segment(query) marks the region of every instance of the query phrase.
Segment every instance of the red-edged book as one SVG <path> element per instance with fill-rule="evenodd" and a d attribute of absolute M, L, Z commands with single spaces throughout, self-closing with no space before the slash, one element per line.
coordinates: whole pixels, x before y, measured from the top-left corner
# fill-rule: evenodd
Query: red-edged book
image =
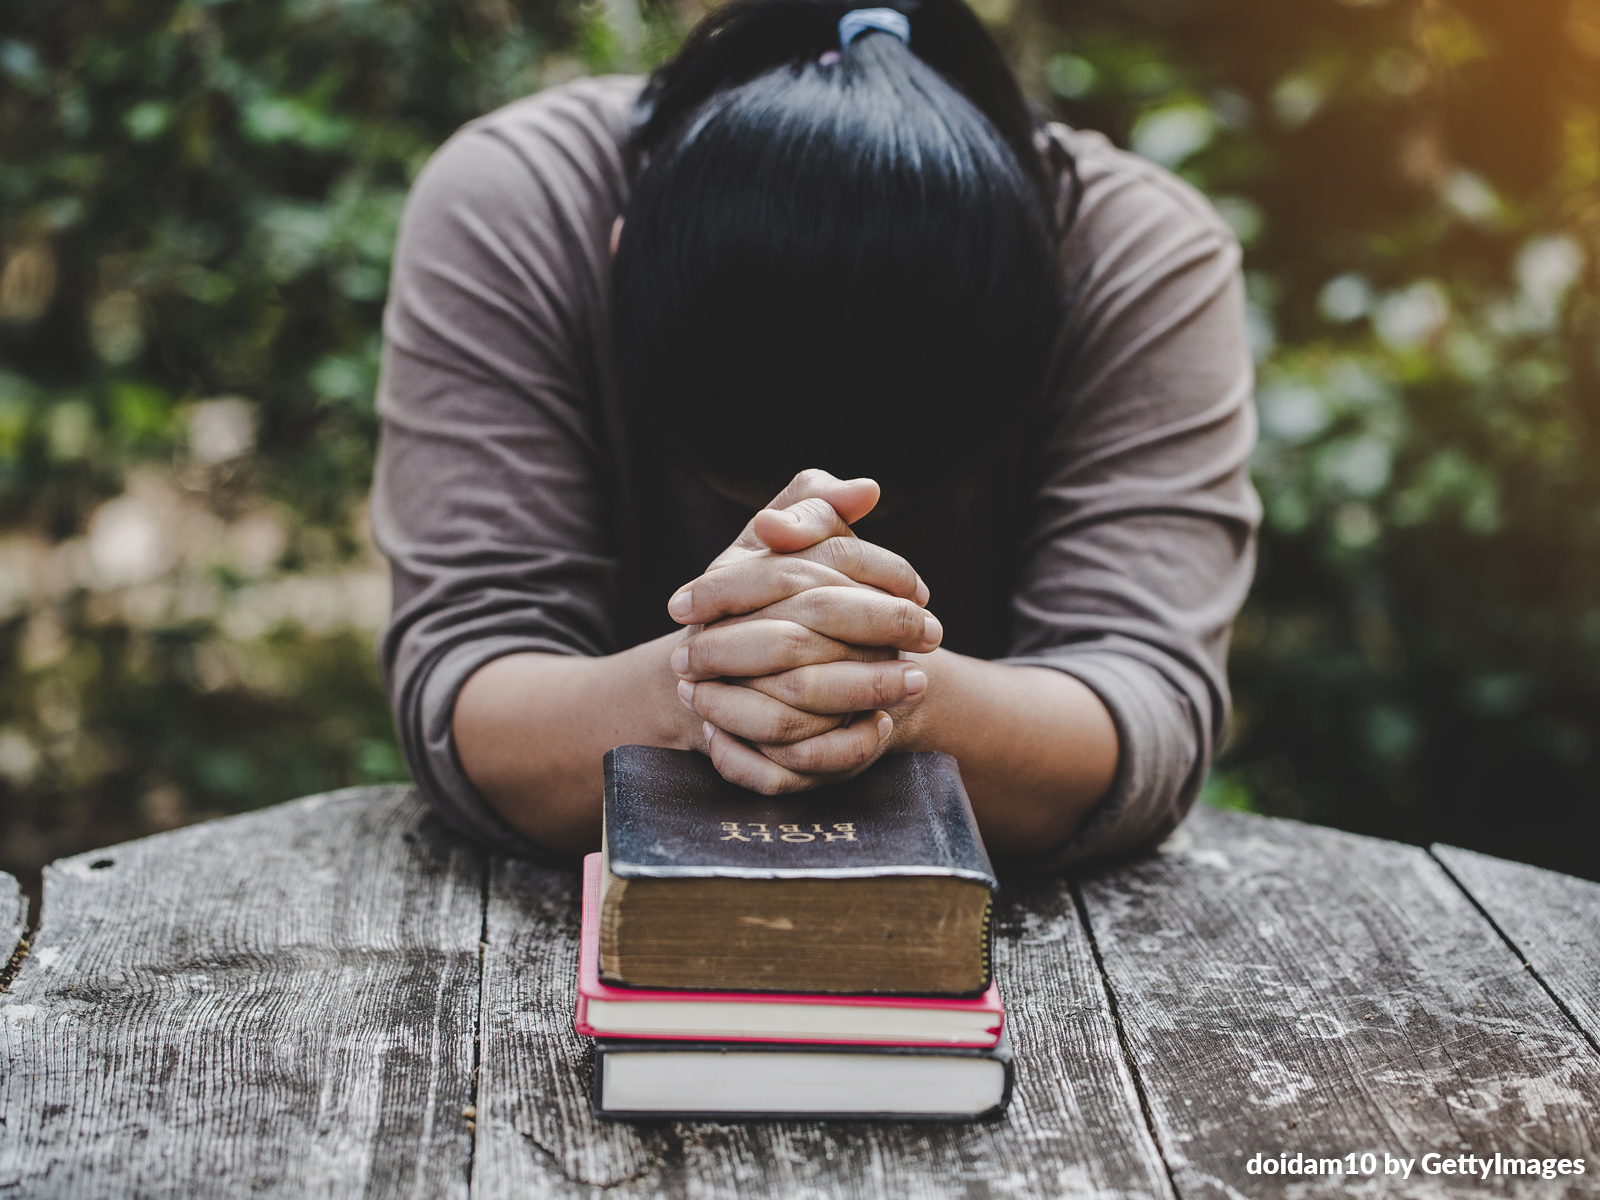
<path fill-rule="evenodd" d="M 602 855 L 591 854 L 585 857 L 575 1029 L 582 1035 L 596 1038 L 736 1042 L 990 1048 L 1000 1043 L 1004 1012 L 997 986 L 992 983 L 982 995 L 971 998 L 784 994 L 767 992 L 706 992 L 610 986 L 599 977 L 599 925 Z"/>

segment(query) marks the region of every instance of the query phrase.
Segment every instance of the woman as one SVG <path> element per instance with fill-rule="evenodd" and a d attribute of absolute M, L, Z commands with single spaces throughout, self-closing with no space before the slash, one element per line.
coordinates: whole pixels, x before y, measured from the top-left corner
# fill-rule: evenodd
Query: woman
<path fill-rule="evenodd" d="M 1147 845 L 1169 832 L 1194 800 L 1227 724 L 1226 637 L 1251 575 L 1257 504 L 1246 474 L 1254 429 L 1237 246 L 1205 201 L 1179 181 L 1090 134 L 1036 125 L 995 46 L 961 0 L 922 0 L 903 13 L 821 0 L 742 0 L 714 12 L 652 80 L 586 80 L 515 103 L 464 128 L 420 175 L 402 228 L 388 313 L 374 525 L 394 572 L 395 609 L 382 654 L 403 745 L 421 789 L 456 826 L 507 851 L 570 854 L 598 843 L 602 752 L 627 741 L 700 750 L 730 781 L 773 794 L 849 777 L 886 753 L 935 748 L 956 756 L 991 853 L 1036 870 Z"/>

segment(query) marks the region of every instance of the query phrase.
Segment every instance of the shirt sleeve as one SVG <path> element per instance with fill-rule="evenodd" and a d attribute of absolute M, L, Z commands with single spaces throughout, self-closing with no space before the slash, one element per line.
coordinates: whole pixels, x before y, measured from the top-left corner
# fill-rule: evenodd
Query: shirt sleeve
<path fill-rule="evenodd" d="M 1110 792 L 1068 843 L 1026 867 L 1041 871 L 1151 845 L 1172 830 L 1192 806 L 1227 730 L 1230 703 L 1225 668 L 1229 630 L 1251 582 L 1260 505 L 1247 474 L 1255 437 L 1252 366 L 1236 240 L 1202 197 L 1170 174 L 1113 148 L 1097 135 L 1060 132 L 1077 159 L 1082 189 L 1079 211 L 1061 249 L 1070 301 L 1050 388 L 1044 477 L 1030 525 L 1014 607 L 1014 640 L 1009 663 L 1050 667 L 1073 675 L 1097 693 L 1113 719 L 1119 738 L 1119 766 Z"/>
<path fill-rule="evenodd" d="M 616 83 L 589 81 L 525 100 L 465 128 L 438 151 L 416 180 L 401 226 L 391 282 L 378 401 L 381 431 L 372 505 L 375 538 L 392 565 L 393 606 L 380 657 L 402 747 L 419 789 L 449 823 L 470 836 L 531 857 L 543 854 L 502 820 L 468 781 L 455 751 L 450 725 L 457 695 L 469 676 L 491 659 L 522 650 L 593 656 L 615 651 L 612 587 L 616 563 L 605 536 L 606 457 L 594 364 L 600 360 L 610 227 L 626 191 Z"/>

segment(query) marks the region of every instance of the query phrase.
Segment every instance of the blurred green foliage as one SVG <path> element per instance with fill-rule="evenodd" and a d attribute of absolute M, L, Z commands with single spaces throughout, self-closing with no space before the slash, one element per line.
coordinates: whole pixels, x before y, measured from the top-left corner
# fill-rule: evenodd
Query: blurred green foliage
<path fill-rule="evenodd" d="M 1101 128 L 1207 191 L 1244 243 L 1262 435 L 1255 471 L 1267 513 L 1257 585 L 1236 630 L 1232 665 L 1238 717 L 1207 800 L 1424 842 L 1439 838 L 1600 878 L 1600 286 L 1600 4 L 1593 0 L 1320 0 L 1287 6 L 1262 0 L 1048 0 L 1016 33 L 1015 50 L 1072 123 Z"/>
<path fill-rule="evenodd" d="M 376 428 L 372 407 L 390 250 L 408 183 L 439 141 L 479 112 L 580 73 L 647 67 L 669 52 L 698 11 L 617 0 L 11 0 L 0 12 L 0 474 L 0 865 L 25 873 L 57 854 L 322 788 L 403 777 L 371 652 L 388 593 L 363 525 Z M 1245 245 L 1263 435 L 1257 475 L 1268 508 L 1259 584 L 1236 633 L 1236 730 L 1207 799 L 1409 839 L 1440 838 L 1600 876 L 1600 555 L 1600 358 L 1600 0 L 1305 0 L 984 0 L 979 5 L 1041 104 L 1175 169 L 1211 195 Z"/>
<path fill-rule="evenodd" d="M 56 853 L 342 784 L 404 778 L 371 651 L 387 605 L 386 575 L 366 542 L 362 513 L 377 432 L 373 402 L 391 246 L 409 182 L 434 148 L 465 120 L 557 79 L 609 66 L 620 46 L 599 12 L 506 3 L 324 3 L 319 0 L 13 2 L 0 13 L 0 527 L 0 651 L 7 665 L 0 700 L 0 861 L 25 872 Z"/>

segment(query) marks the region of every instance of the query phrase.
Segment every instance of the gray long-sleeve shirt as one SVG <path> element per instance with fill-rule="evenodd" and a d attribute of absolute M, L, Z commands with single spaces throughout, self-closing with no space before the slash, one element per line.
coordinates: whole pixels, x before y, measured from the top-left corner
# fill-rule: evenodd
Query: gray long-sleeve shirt
<path fill-rule="evenodd" d="M 750 515 L 632 441 L 610 361 L 609 236 L 635 170 L 626 144 L 640 79 L 584 80 L 516 102 L 465 127 L 432 158 L 412 189 L 396 250 L 378 405 L 383 424 L 372 509 L 376 535 L 393 568 L 393 616 L 381 647 L 385 677 L 406 756 L 423 794 L 460 830 L 512 853 L 540 855 L 491 809 L 464 774 L 450 735 L 455 698 L 470 674 L 495 657 L 521 651 L 600 656 L 668 632 L 665 599 L 726 547 Z M 1120 761 L 1112 791 L 1069 842 L 1034 865 L 1043 868 L 1148 844 L 1172 829 L 1193 802 L 1227 726 L 1227 632 L 1251 581 L 1258 503 L 1246 473 L 1255 430 L 1237 243 L 1202 197 L 1173 176 L 1090 133 L 1050 128 L 1078 164 L 1081 203 L 1058 254 L 1066 305 L 1043 415 L 1004 451 L 986 477 L 942 504 L 860 525 L 860 535 L 902 553 L 928 582 L 949 650 L 1069 672 L 1100 695 L 1119 731 Z M 1059 203 L 1065 214 L 1071 188 L 1063 175 Z"/>

